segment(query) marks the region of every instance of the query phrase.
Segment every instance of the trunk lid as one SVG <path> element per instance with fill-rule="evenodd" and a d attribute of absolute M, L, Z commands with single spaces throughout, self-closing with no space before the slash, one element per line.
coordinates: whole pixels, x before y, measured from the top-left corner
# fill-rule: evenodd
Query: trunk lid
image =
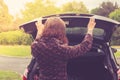
<path fill-rule="evenodd" d="M 47 18 L 56 16 L 62 18 L 65 22 L 67 27 L 66 31 L 68 36 L 69 35 L 73 35 L 70 37 L 73 38 L 75 37 L 76 34 L 76 36 L 85 35 L 85 34 L 87 30 L 87 25 L 89 21 L 89 20 L 91 17 L 95 18 L 96 22 L 96 25 L 94 31 L 94 38 L 98 41 L 103 43 L 104 42 L 109 42 L 113 33 L 120 24 L 120 22 L 118 22 L 114 20 L 101 16 L 89 14 L 77 14 L 72 13 L 68 14 L 60 14 L 47 16 L 43 17 L 42 23 L 43 22 L 44 24 Z M 33 38 L 35 38 L 37 31 L 35 24 L 35 22 L 38 20 L 35 20 L 28 22 L 24 24 L 20 25 L 20 28 L 23 28 L 26 33 L 32 34 Z"/>

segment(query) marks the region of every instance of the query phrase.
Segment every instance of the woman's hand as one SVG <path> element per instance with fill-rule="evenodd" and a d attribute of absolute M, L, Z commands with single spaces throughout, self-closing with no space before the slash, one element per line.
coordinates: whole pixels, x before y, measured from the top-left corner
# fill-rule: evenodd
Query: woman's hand
<path fill-rule="evenodd" d="M 88 32 L 87 33 L 92 35 L 94 27 L 95 27 L 96 23 L 94 18 L 90 18 L 88 25 Z"/>
<path fill-rule="evenodd" d="M 37 33 L 36 37 L 37 39 L 40 38 L 40 37 L 42 34 L 44 27 L 44 25 L 42 23 L 42 18 L 39 18 L 35 24 L 37 29 Z"/>
<path fill-rule="evenodd" d="M 39 34 L 40 33 L 43 31 L 44 25 L 42 23 L 42 18 L 39 18 L 35 24 L 37 28 Z"/>

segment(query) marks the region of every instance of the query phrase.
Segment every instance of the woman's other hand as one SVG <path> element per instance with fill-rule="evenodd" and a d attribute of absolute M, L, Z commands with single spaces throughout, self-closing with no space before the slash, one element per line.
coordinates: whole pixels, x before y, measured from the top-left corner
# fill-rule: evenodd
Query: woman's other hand
<path fill-rule="evenodd" d="M 93 34 L 93 30 L 96 24 L 95 19 L 94 18 L 90 18 L 89 22 L 87 26 L 88 28 L 88 32 L 87 33 L 92 35 Z"/>
<path fill-rule="evenodd" d="M 37 29 L 37 33 L 36 37 L 37 39 L 41 37 L 40 36 L 42 35 L 43 28 L 44 30 L 44 25 L 42 23 L 42 18 L 39 18 L 35 24 Z"/>

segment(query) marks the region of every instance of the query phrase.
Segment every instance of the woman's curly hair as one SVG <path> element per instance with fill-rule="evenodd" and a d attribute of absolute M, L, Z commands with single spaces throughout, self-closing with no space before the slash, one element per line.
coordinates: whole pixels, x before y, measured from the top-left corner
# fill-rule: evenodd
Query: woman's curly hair
<path fill-rule="evenodd" d="M 51 17 L 47 19 L 44 25 L 44 29 L 42 35 L 42 37 L 47 37 L 51 38 L 52 37 L 56 38 L 60 40 L 64 43 L 68 43 L 68 41 L 66 35 L 66 29 L 65 31 L 66 27 L 65 23 L 61 18 L 57 17 Z"/>

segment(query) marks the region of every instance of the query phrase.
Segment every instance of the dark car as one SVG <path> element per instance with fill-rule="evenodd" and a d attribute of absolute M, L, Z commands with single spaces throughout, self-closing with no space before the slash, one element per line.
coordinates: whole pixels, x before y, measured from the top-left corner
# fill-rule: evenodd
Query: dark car
<path fill-rule="evenodd" d="M 119 66 L 114 55 L 114 54 L 116 51 L 110 45 L 111 38 L 113 33 L 116 29 L 116 28 L 120 26 L 120 23 L 114 20 L 104 17 L 96 15 L 90 14 L 81 14 L 69 13 L 67 14 L 59 14 L 47 16 L 43 17 L 42 24 L 43 22 L 43 25 L 47 18 L 55 16 L 59 17 L 65 21 L 67 27 L 66 29 L 67 37 L 69 41 L 69 45 L 74 45 L 80 43 L 80 41 L 82 41 L 85 35 L 87 30 L 87 26 L 88 22 L 91 17 L 95 18 L 96 22 L 96 24 L 95 28 L 93 32 L 94 37 L 92 49 L 90 51 L 83 55 L 79 57 L 72 59 L 69 60 L 67 66 L 67 68 L 68 80 L 119 80 L 118 77 L 117 71 L 119 70 Z M 37 61 L 36 63 L 35 58 L 33 58 L 28 66 L 27 71 L 27 76 L 24 75 L 24 79 L 23 80 L 27 79 L 28 80 L 37 80 L 38 73 L 38 69 L 40 69 L 37 65 Z M 35 24 L 36 20 L 29 22 L 22 25 L 20 27 L 24 29 L 25 32 L 31 34 L 33 37 L 35 39 L 37 31 Z"/>

